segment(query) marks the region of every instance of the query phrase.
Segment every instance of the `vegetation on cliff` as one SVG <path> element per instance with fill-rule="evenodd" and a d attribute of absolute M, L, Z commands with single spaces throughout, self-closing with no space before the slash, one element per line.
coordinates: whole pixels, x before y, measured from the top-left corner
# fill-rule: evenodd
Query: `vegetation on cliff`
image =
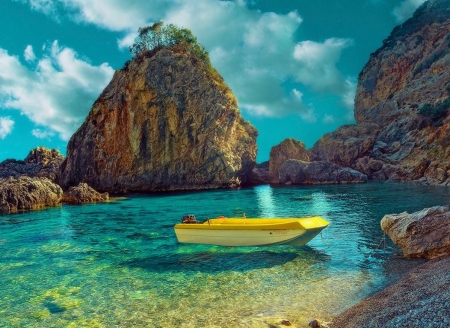
<path fill-rule="evenodd" d="M 167 49 L 176 53 L 182 53 L 186 54 L 191 58 L 193 62 L 200 70 L 204 70 L 215 82 L 222 92 L 228 92 L 228 87 L 226 86 L 222 77 L 212 65 L 210 61 L 209 55 L 204 46 L 199 43 L 198 40 L 189 29 L 184 28 L 180 28 L 172 24 L 166 25 L 161 21 L 153 24 L 154 25 L 139 28 L 139 33 L 129 50 L 134 60 L 142 61 L 145 58 L 151 58 L 159 51 L 163 49 Z M 124 69 L 127 69 L 131 61 L 127 61 L 124 66 Z"/>
<path fill-rule="evenodd" d="M 444 118 L 446 117 L 448 112 L 450 108 L 450 84 L 446 85 L 446 89 L 449 95 L 445 100 L 437 104 L 433 105 L 429 103 L 424 104 L 418 111 L 417 113 L 429 118 L 431 122 L 434 126 L 442 126 Z"/>
<path fill-rule="evenodd" d="M 199 44 L 197 39 L 188 28 L 180 28 L 172 24 L 164 26 L 162 20 L 150 26 L 139 28 L 139 33 L 133 45 L 129 47 L 129 49 L 133 57 L 144 56 L 148 56 L 164 47 L 169 47 L 181 49 L 192 52 L 197 57 L 205 62 L 209 62 L 209 58 L 208 53 L 204 47 L 200 44 Z"/>

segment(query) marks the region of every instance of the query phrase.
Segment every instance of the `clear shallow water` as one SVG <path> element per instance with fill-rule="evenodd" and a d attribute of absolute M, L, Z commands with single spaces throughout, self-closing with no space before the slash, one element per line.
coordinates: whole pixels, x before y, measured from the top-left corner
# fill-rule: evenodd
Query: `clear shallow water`
<path fill-rule="evenodd" d="M 0 217 L 0 327 L 263 327 L 280 322 L 281 317 L 288 319 L 297 327 L 306 327 L 311 319 L 328 320 L 351 305 L 401 276 L 420 262 L 399 258 L 399 251 L 386 236 L 385 244 L 379 223 L 384 214 L 416 211 L 429 206 L 449 204 L 450 188 L 390 183 L 370 183 L 358 185 L 339 185 L 312 187 L 279 187 L 261 186 L 247 189 L 152 195 L 138 195 L 104 204 L 80 206 L 64 206 L 41 211 Z M 222 215 L 240 216 L 245 212 L 248 217 L 284 217 L 322 215 L 331 225 L 306 246 L 247 247 L 243 248 L 178 244 L 172 228 L 186 214 L 194 214 L 200 219 Z"/>

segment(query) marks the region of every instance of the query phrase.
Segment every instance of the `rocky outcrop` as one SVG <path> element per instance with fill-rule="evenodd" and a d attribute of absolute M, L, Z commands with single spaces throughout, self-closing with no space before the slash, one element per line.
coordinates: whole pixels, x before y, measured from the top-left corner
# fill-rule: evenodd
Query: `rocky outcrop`
<path fill-rule="evenodd" d="M 85 183 L 81 183 L 77 186 L 71 187 L 66 191 L 63 194 L 62 198 L 62 202 L 68 204 L 83 204 L 90 203 L 105 202 L 109 200 L 109 193 L 100 193 L 95 190 L 89 186 Z"/>
<path fill-rule="evenodd" d="M 63 192 L 61 187 L 46 178 L 31 178 L 26 176 L 22 176 L 18 178 L 11 177 L 4 179 L 0 179 L 0 214 L 15 213 L 21 211 L 40 209 L 52 206 L 56 206 L 60 204 Z"/>
<path fill-rule="evenodd" d="M 411 214 L 404 212 L 400 214 L 393 214 L 385 215 L 381 221 L 381 227 L 383 231 L 387 233 L 394 243 L 401 248 L 406 257 L 419 257 L 432 258 L 444 255 L 450 255 L 450 210 L 449 206 L 439 206 L 428 208 Z"/>
<path fill-rule="evenodd" d="M 64 159 L 64 157 L 57 149 L 48 149 L 44 147 L 39 147 L 30 151 L 27 157 L 23 160 L 8 159 L 0 163 L 0 178 L 12 177 L 16 178 L 20 176 L 39 177 L 45 177 L 53 181 L 57 181 L 59 172 L 60 166 Z"/>
<path fill-rule="evenodd" d="M 285 184 L 326 184 L 349 183 L 362 183 L 367 182 L 367 176 L 353 169 L 341 167 L 331 162 L 326 161 L 308 162 L 297 160 L 286 160 L 279 170 L 279 182 Z"/>
<path fill-rule="evenodd" d="M 311 161 L 318 161 L 322 160 L 331 161 L 341 166 L 348 167 L 355 167 L 355 161 L 361 157 L 368 156 L 371 152 L 375 143 L 376 135 L 379 130 L 379 126 L 376 124 L 362 124 L 358 126 L 354 125 L 345 125 L 340 127 L 334 132 L 325 134 L 314 146 L 311 150 Z"/>
<path fill-rule="evenodd" d="M 371 55 L 370 59 L 360 74 L 355 101 L 355 113 L 356 125 L 340 127 L 337 131 L 326 135 L 313 146 L 311 153 L 311 160 L 328 160 L 342 166 L 347 166 L 360 171 L 375 180 L 416 180 L 424 183 L 450 185 L 450 69 L 450 59 L 447 55 L 450 51 L 450 6 L 448 0 L 429 0 L 418 9 L 412 18 L 394 29 L 389 37 L 383 42 L 383 46 Z"/>
<path fill-rule="evenodd" d="M 292 138 L 287 138 L 277 145 L 272 148 L 270 153 L 269 168 L 269 182 L 275 184 L 280 183 L 279 176 L 279 170 L 280 168 L 286 160 L 293 159 L 305 161 L 309 161 L 310 155 L 305 146 L 301 141 L 296 140 Z"/>
<path fill-rule="evenodd" d="M 270 182 L 269 177 L 269 161 L 267 161 L 260 164 L 256 164 L 254 168 L 252 170 L 249 176 L 249 184 L 252 185 L 256 185 L 267 184 Z"/>
<path fill-rule="evenodd" d="M 61 185 L 65 188 L 85 182 L 97 190 L 112 192 L 205 189 L 237 186 L 246 183 L 250 172 L 255 164 L 257 130 L 241 117 L 235 98 L 218 73 L 207 63 L 188 51 L 181 49 L 167 47 L 133 59 L 123 69 L 116 71 L 112 80 L 94 104 L 84 123 L 72 137 L 67 147 L 67 157 L 62 166 Z"/>

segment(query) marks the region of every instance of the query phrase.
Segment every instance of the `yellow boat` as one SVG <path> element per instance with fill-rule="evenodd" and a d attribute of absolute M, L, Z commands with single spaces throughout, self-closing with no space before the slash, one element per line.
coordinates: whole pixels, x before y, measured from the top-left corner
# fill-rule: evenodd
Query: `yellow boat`
<path fill-rule="evenodd" d="M 189 215 L 183 217 L 182 223 L 176 224 L 174 228 L 179 243 L 211 244 L 225 246 L 262 246 L 286 244 L 289 245 L 304 245 L 312 239 L 324 229 L 329 223 L 321 217 L 317 216 L 302 218 L 245 218 L 231 218 L 221 217 L 209 219 L 201 223 L 196 221 L 195 216 Z"/>

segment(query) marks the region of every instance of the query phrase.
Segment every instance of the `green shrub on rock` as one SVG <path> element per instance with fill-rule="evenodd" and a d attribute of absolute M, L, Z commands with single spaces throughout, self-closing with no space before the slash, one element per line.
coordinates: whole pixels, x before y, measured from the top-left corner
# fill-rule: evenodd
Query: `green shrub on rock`
<path fill-rule="evenodd" d="M 418 113 L 431 119 L 431 123 L 432 122 L 434 126 L 441 126 L 443 122 L 443 120 L 446 116 L 450 107 L 450 97 L 449 97 L 441 103 L 434 106 L 428 103 L 424 104 L 418 111 Z"/>

